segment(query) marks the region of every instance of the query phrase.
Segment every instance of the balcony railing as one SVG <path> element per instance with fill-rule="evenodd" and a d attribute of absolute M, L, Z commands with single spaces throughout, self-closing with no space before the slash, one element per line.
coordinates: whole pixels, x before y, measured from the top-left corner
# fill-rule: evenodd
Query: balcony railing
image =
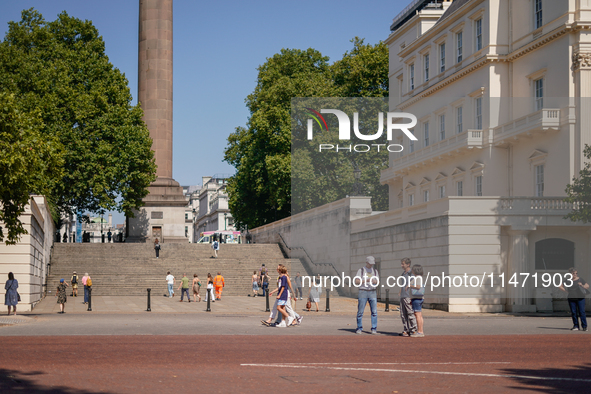
<path fill-rule="evenodd" d="M 432 144 L 426 147 L 420 149 L 412 153 L 406 154 L 393 160 L 389 168 L 382 172 L 381 182 L 396 177 L 408 167 L 414 166 L 426 161 L 434 159 L 444 155 L 450 156 L 456 153 L 460 153 L 465 150 L 476 148 L 482 148 L 483 144 L 483 130 L 466 130 L 466 131 Z"/>
<path fill-rule="evenodd" d="M 537 111 L 497 127 L 493 128 L 493 137 L 495 145 L 503 145 L 511 141 L 517 140 L 521 137 L 529 136 L 534 133 L 545 132 L 549 130 L 558 130 L 560 123 L 560 109 L 552 108 Z"/>

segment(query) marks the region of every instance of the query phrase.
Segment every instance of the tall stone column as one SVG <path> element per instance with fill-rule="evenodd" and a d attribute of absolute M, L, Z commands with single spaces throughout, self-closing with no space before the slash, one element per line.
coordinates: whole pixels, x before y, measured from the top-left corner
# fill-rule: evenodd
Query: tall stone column
<path fill-rule="evenodd" d="M 153 142 L 152 148 L 155 153 L 156 162 L 158 166 L 157 173 L 160 182 L 164 180 L 172 180 L 172 143 L 173 121 L 173 29 L 172 0 L 140 0 L 139 23 L 138 72 L 138 100 L 141 104 L 144 112 L 144 121 L 147 125 Z"/>
<path fill-rule="evenodd" d="M 138 80 L 138 99 L 144 112 L 144 119 L 153 141 L 152 148 L 157 166 L 157 180 L 149 186 L 149 194 L 143 200 L 145 205 L 134 217 L 127 220 L 128 241 L 145 241 L 157 238 L 161 241 L 170 242 L 186 242 L 184 212 L 187 205 L 182 188 L 173 178 L 172 168 L 173 136 L 173 0 L 139 0 Z"/>

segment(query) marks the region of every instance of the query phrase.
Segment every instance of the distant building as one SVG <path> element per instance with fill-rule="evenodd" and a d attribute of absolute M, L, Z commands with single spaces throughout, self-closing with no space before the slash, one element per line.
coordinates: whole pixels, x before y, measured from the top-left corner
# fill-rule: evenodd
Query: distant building
<path fill-rule="evenodd" d="M 89 223 L 82 222 L 81 226 L 82 234 L 85 232 L 90 234 L 90 243 L 102 243 L 102 238 L 101 234 L 105 234 L 105 243 L 108 242 L 108 232 L 110 231 L 112 235 L 111 242 L 117 242 L 115 235 L 119 233 L 120 231 L 125 230 L 124 225 L 117 225 L 117 227 L 113 226 L 112 221 L 112 214 L 108 214 L 108 220 L 100 217 L 89 217 Z M 119 226 L 123 226 L 119 228 Z"/>
<path fill-rule="evenodd" d="M 196 221 L 199 211 L 199 196 L 201 189 L 201 185 L 193 185 L 191 186 L 183 186 L 183 192 L 188 202 L 188 204 L 185 210 L 185 236 L 191 244 L 198 240 L 198 234 L 196 228 Z"/>
<path fill-rule="evenodd" d="M 203 185 L 199 192 L 199 198 L 195 230 L 199 235 L 206 231 L 217 231 L 222 230 L 235 231 L 234 221 L 229 210 L 228 203 L 228 196 L 226 190 L 227 180 L 232 174 L 216 174 L 211 177 L 203 177 Z"/>

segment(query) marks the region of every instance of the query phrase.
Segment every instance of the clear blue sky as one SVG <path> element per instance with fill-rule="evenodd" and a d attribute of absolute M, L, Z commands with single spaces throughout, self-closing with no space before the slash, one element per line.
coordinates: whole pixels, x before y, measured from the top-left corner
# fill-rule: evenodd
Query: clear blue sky
<path fill-rule="evenodd" d="M 201 184 L 201 177 L 218 173 L 234 173 L 234 168 L 222 160 L 228 136 L 237 126 L 245 126 L 249 115 L 244 100 L 255 87 L 258 66 L 283 48 L 315 48 L 333 61 L 340 59 L 345 52 L 351 49 L 351 38 L 358 36 L 373 44 L 388 37 L 391 21 L 411 0 L 328 1 L 324 0 L 275 1 L 257 1 L 219 0 L 213 1 L 173 0 L 174 38 L 173 177 L 183 185 Z M 48 20 L 54 20 L 62 10 L 77 18 L 91 20 L 98 29 L 106 44 L 106 52 L 113 65 L 125 73 L 135 102 L 137 95 L 137 61 L 139 0 L 103 0 L 91 1 L 69 0 L 2 0 L 0 4 L 0 30 L 3 37 L 8 29 L 8 21 L 19 21 L 21 10 L 34 7 Z M 123 215 L 116 215 L 114 222 L 122 223 Z"/>

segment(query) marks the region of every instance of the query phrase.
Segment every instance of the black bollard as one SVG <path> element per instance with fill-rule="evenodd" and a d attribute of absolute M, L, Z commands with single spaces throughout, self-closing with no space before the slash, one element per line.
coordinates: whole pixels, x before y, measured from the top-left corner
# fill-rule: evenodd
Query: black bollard
<path fill-rule="evenodd" d="M 266 292 L 265 291 L 266 303 L 266 312 L 270 312 L 269 299 L 269 293 L 268 288 Z"/>
<path fill-rule="evenodd" d="M 89 287 L 88 290 L 88 306 L 87 311 L 92 311 L 91 302 L 91 297 L 92 287 Z"/>
<path fill-rule="evenodd" d="M 330 312 L 330 290 L 327 289 L 326 292 L 326 308 L 325 312 Z"/>
<path fill-rule="evenodd" d="M 151 290 L 149 287 L 147 290 L 147 311 L 151 311 Z"/>
<path fill-rule="evenodd" d="M 211 295 L 213 291 L 209 291 L 212 289 L 206 289 L 207 299 L 207 307 L 206 312 L 211 312 L 210 304 L 211 300 Z"/>
<path fill-rule="evenodd" d="M 389 312 L 390 311 L 389 302 L 389 289 L 386 289 L 386 295 L 385 308 L 385 312 Z"/>

